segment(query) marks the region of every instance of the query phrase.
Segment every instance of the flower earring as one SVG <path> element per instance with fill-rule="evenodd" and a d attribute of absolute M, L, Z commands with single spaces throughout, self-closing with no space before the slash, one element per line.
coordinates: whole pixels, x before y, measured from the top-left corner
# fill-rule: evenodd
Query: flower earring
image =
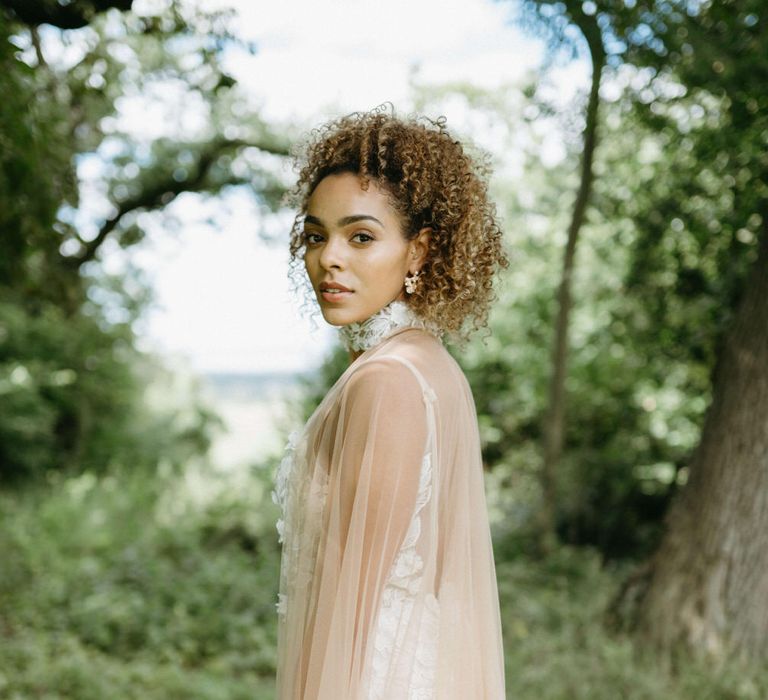
<path fill-rule="evenodd" d="M 418 271 L 405 277 L 405 289 L 407 294 L 412 294 L 415 290 L 421 273 L 422 272 Z"/>

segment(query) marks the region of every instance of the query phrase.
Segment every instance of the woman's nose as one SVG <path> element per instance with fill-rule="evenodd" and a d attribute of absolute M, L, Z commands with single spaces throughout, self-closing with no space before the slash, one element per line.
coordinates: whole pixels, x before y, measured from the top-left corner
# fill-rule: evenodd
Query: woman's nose
<path fill-rule="evenodd" d="M 320 255 L 319 261 L 321 266 L 325 269 L 337 268 L 338 269 L 343 267 L 344 263 L 343 241 L 335 237 L 330 237 L 323 246 Z"/>

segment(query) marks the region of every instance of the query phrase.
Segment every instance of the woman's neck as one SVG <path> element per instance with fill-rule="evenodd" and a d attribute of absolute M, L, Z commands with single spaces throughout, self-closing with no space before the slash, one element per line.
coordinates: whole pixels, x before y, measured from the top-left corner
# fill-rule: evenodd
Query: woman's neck
<path fill-rule="evenodd" d="M 388 336 L 400 329 L 410 327 L 422 328 L 439 336 L 439 332 L 433 324 L 427 322 L 413 311 L 405 301 L 394 300 L 365 320 L 348 324 L 341 327 L 339 331 L 341 341 L 349 352 L 351 361 L 355 360 L 365 351 L 377 345 Z"/>

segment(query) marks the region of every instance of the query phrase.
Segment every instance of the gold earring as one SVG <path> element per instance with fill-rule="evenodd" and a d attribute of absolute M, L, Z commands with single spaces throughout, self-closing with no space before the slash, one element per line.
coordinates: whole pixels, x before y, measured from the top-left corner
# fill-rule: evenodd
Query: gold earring
<path fill-rule="evenodd" d="M 412 294 L 415 290 L 421 273 L 422 272 L 418 271 L 405 277 L 405 289 L 407 294 Z"/>

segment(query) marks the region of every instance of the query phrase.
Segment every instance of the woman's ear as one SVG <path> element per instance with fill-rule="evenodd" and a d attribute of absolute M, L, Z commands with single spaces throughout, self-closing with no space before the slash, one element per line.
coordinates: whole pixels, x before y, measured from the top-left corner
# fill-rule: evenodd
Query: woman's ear
<path fill-rule="evenodd" d="M 411 252 L 411 258 L 409 262 L 409 269 L 411 273 L 418 272 L 426 261 L 429 250 L 429 243 L 432 233 L 432 229 L 428 227 L 423 227 L 419 232 L 410 242 Z"/>

